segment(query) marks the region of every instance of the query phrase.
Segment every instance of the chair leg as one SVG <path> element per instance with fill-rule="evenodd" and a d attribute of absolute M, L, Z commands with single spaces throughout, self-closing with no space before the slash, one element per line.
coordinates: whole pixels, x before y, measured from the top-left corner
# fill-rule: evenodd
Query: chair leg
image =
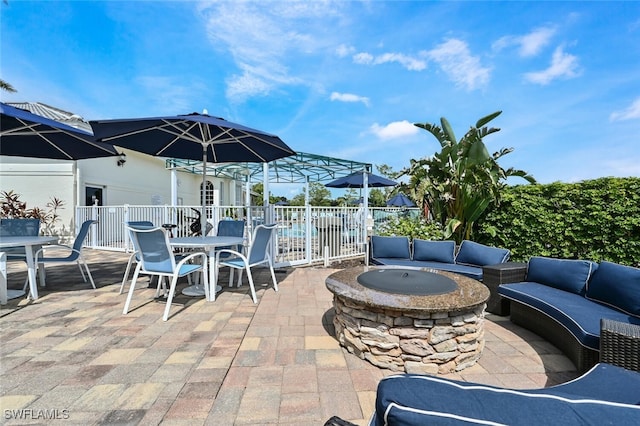
<path fill-rule="evenodd" d="M 76 262 L 80 271 L 82 277 L 84 282 L 87 282 L 87 280 L 81 265 L 82 259 L 81 260 L 80 256 Z"/>
<path fill-rule="evenodd" d="M 133 253 L 130 257 L 128 261 L 124 275 L 121 284 L 119 292 L 119 294 L 122 294 L 125 284 L 126 281 L 129 275 L 131 266 L 132 266 L 134 258 L 135 258 L 135 253 Z"/>
<path fill-rule="evenodd" d="M 277 293 L 278 290 L 278 287 L 276 279 L 274 270 L 272 265 L 269 261 L 269 266 L 272 279 L 274 287 L 274 289 Z"/>
<path fill-rule="evenodd" d="M 233 286 L 233 279 L 235 268 L 231 267 L 229 267 L 229 282 L 228 286 L 231 287 Z"/>
<path fill-rule="evenodd" d="M 163 317 L 163 321 L 167 321 L 168 319 L 169 314 L 173 297 L 175 293 L 176 285 L 178 278 L 177 274 L 172 277 L 171 282 L 164 312 Z"/>
<path fill-rule="evenodd" d="M 84 259 L 82 259 L 82 263 L 83 263 L 85 268 L 91 284 L 94 290 L 95 288 L 96 290 L 96 286 L 95 284 L 89 268 L 88 265 Z M 86 280 L 85 281 L 86 283 Z"/>
<path fill-rule="evenodd" d="M 247 269 L 247 275 L 250 288 L 252 297 L 254 304 L 258 303 L 257 302 L 257 298 L 255 290 L 254 284 L 250 267 L 247 266 L 246 271 Z"/>
<path fill-rule="evenodd" d="M 129 308 L 135 288 L 135 286 L 139 273 L 142 264 L 138 264 L 136 267 L 130 286 L 130 287 L 124 307 L 123 312 L 123 314 L 127 314 L 129 309 Z"/>

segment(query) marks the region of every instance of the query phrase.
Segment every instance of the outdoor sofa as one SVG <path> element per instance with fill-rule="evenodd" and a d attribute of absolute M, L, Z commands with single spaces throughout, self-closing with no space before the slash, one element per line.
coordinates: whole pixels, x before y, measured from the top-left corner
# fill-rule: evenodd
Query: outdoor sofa
<path fill-rule="evenodd" d="M 455 241 L 435 241 L 415 239 L 411 242 L 407 236 L 372 236 L 370 242 L 371 263 L 380 265 L 430 268 L 461 274 L 480 281 L 483 281 L 483 267 L 505 263 L 509 260 L 510 252 L 506 249 L 492 247 L 467 240 L 463 241 L 457 249 Z"/>
<path fill-rule="evenodd" d="M 575 380 L 559 385 L 546 388 L 527 390 L 516 390 L 425 375 L 407 374 L 389 376 L 382 379 L 378 385 L 375 409 L 369 426 L 397 425 L 425 425 L 429 424 L 448 425 L 490 424 L 529 425 L 623 425 L 640 424 L 640 373 L 630 371 L 618 366 L 600 363 Z"/>
<path fill-rule="evenodd" d="M 606 357 L 614 356 L 620 359 L 624 367 L 640 371 L 639 361 L 640 341 L 640 269 L 604 261 L 599 264 L 591 261 L 532 257 L 528 263 L 525 279 L 521 282 L 498 285 L 498 293 L 510 302 L 511 321 L 535 332 L 562 350 L 573 362 L 579 371 L 585 371 Z M 602 340 L 614 337 L 619 341 L 614 345 L 615 351 L 609 350 Z"/>

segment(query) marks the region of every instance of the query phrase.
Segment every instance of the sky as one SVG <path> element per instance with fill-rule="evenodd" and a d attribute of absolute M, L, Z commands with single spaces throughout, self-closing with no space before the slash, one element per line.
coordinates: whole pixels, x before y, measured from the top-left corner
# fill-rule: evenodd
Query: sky
<path fill-rule="evenodd" d="M 450 123 L 458 139 L 483 116 L 503 111 L 490 125 L 502 129 L 484 139 L 491 154 L 505 147 L 515 150 L 499 160 L 501 167 L 525 170 L 541 183 L 572 182 L 608 176 L 640 176 L 640 2 L 608 2 L 362 1 L 30 1 L 10 0 L 0 3 L 0 77 L 17 89 L 17 93 L 0 92 L 2 102 L 41 102 L 80 115 L 87 120 L 170 115 L 202 111 L 278 135 L 295 151 L 370 163 L 390 166 L 395 172 L 409 166 L 410 160 L 431 156 L 441 148 L 434 136 L 412 123 L 437 123 L 444 116 Z M 521 179 L 509 179 L 510 184 L 526 183 Z"/>

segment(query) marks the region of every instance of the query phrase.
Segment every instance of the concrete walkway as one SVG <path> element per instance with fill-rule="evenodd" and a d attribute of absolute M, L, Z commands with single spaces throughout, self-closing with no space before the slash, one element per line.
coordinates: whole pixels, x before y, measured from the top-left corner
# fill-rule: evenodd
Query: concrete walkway
<path fill-rule="evenodd" d="M 122 253 L 87 250 L 98 290 L 83 282 L 76 265 L 47 267 L 47 285 L 38 301 L 14 300 L 0 310 L 0 406 L 3 424 L 50 424 L 52 419 L 59 424 L 180 425 L 321 425 L 333 415 L 365 425 L 373 411 L 377 382 L 391 371 L 381 370 L 343 350 L 333 337 L 331 294 L 323 282 L 334 269 L 307 267 L 277 272 L 280 290 L 277 294 L 272 287 L 261 284 L 270 282 L 267 271 L 257 274 L 259 304 L 253 304 L 246 284 L 240 288 L 227 289 L 224 273 L 221 278 L 224 288 L 213 303 L 180 295 L 176 299 L 168 322 L 161 321 L 164 303 L 153 300 L 155 289 L 137 289 L 132 304 L 134 310 L 124 317 L 121 313 L 125 296 L 117 294 L 128 256 Z M 539 337 L 510 323 L 507 318 L 487 315 L 486 347 L 479 364 L 448 377 L 515 388 L 532 388 L 554 385 L 577 376 L 573 364 L 552 345 Z M 21 288 L 26 275 L 24 263 L 9 264 L 9 288 Z"/>

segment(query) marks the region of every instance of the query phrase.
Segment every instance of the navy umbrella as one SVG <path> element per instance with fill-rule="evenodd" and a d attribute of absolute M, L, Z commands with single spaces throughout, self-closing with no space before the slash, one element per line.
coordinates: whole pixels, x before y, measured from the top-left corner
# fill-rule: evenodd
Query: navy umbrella
<path fill-rule="evenodd" d="M 402 193 L 398 193 L 387 201 L 387 206 L 406 207 L 414 207 L 416 206 L 414 202 L 405 195 Z"/>
<path fill-rule="evenodd" d="M 94 138 L 90 133 L 18 108 L 0 102 L 0 155 L 53 159 L 75 160 L 119 155 L 113 145 L 106 143 L 96 142 Z"/>
<path fill-rule="evenodd" d="M 363 188 L 364 186 L 363 172 L 356 172 L 349 175 L 337 179 L 329 183 L 324 186 L 336 188 Z M 367 172 L 367 187 L 379 187 L 394 186 L 398 183 L 384 177 L 373 174 L 374 173 Z"/>
<path fill-rule="evenodd" d="M 118 146 L 155 156 L 196 160 L 203 160 L 203 189 L 206 185 L 206 163 L 247 162 L 267 162 L 295 154 L 278 136 L 205 114 L 191 113 L 193 114 L 159 117 L 89 121 L 95 136 L 100 141 L 113 143 Z M 205 229 L 206 220 L 205 209 L 206 200 L 204 189 L 202 195 L 202 224 L 201 229 Z"/>

